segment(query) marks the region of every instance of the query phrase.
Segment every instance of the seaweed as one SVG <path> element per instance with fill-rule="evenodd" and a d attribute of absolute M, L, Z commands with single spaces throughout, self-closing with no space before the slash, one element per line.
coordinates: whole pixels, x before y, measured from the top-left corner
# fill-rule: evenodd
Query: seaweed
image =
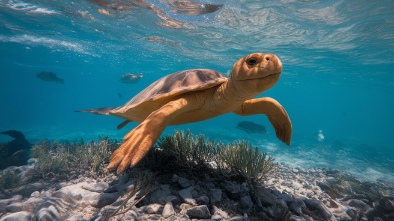
<path fill-rule="evenodd" d="M 208 163 L 212 160 L 211 157 L 214 151 L 215 143 L 208 141 L 210 140 L 205 139 L 203 135 L 199 135 L 195 136 L 188 130 L 185 134 L 183 131 L 176 131 L 174 135 L 170 135 L 160 138 L 158 142 L 158 148 L 162 149 L 163 155 L 167 157 L 173 158 L 175 160 L 174 164 L 176 164 L 175 167 L 186 168 L 190 171 L 196 171 L 208 167 L 207 163 Z"/>
<path fill-rule="evenodd" d="M 20 186 L 21 184 L 21 179 L 20 175 L 17 171 L 10 169 L 6 169 L 1 171 L 0 172 L 0 188 L 3 189 L 8 189 Z"/>
<path fill-rule="evenodd" d="M 181 131 L 176 131 L 174 135 L 170 135 L 160 138 L 156 148 L 161 151 L 162 156 L 174 160 L 165 160 L 171 163 L 170 168 L 182 168 L 186 169 L 190 172 L 198 172 L 207 168 L 217 170 L 221 175 L 230 176 L 238 175 L 248 182 L 264 182 L 277 172 L 277 165 L 272 157 L 268 157 L 266 153 L 259 151 L 258 147 L 253 147 L 246 141 L 237 141 L 232 143 L 226 144 L 211 141 L 202 135 L 195 136 L 189 131 L 185 132 Z"/>
<path fill-rule="evenodd" d="M 73 142 L 65 142 L 49 141 L 45 140 L 33 146 L 31 152 L 31 157 L 36 158 L 38 161 L 37 165 L 29 172 L 30 179 L 42 179 L 66 177 L 70 174 L 74 174 L 74 176 L 84 174 L 88 174 L 94 177 L 106 172 L 104 168 L 108 162 L 111 154 L 117 147 L 117 141 L 111 140 L 107 137 L 99 137 L 99 141 L 94 141 L 86 143 L 81 139 Z"/>
<path fill-rule="evenodd" d="M 276 164 L 273 157 L 268 157 L 266 153 L 259 151 L 257 147 L 252 147 L 247 141 L 239 141 L 227 144 L 211 141 L 202 135 L 194 135 L 189 131 L 175 131 L 174 135 L 163 136 L 158 140 L 157 144 L 137 167 L 142 168 L 149 168 L 153 170 L 186 170 L 193 173 L 198 173 L 207 169 L 212 169 L 220 174 L 228 177 L 237 175 L 249 182 L 256 181 L 263 182 L 276 172 Z M 43 141 L 33 146 L 31 153 L 31 157 L 35 158 L 39 161 L 30 174 L 32 178 L 43 179 L 66 176 L 70 174 L 79 175 L 87 173 L 92 176 L 98 176 L 108 171 L 105 168 L 113 151 L 118 147 L 119 142 L 108 137 L 99 137 L 99 141 L 94 141 L 86 143 L 81 139 L 71 142 Z"/>
<path fill-rule="evenodd" d="M 220 150 L 220 154 L 222 159 L 229 167 L 232 171 L 237 173 L 243 177 L 249 182 L 260 182 L 264 183 L 273 175 L 277 172 L 277 165 L 274 161 L 274 157 L 267 157 L 267 153 L 259 151 L 257 147 L 252 147 L 248 142 L 244 141 L 238 141 L 228 145 Z"/>

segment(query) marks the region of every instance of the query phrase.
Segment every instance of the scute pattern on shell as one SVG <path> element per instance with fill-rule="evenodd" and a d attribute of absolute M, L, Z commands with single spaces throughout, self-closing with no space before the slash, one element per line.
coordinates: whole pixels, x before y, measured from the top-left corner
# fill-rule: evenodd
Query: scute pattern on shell
<path fill-rule="evenodd" d="M 228 78 L 222 74 L 213 70 L 207 69 L 192 69 L 178 72 L 168 75 L 158 80 L 139 93 L 128 102 L 122 106 L 117 108 L 117 110 L 125 108 L 132 108 L 145 101 L 150 101 L 158 99 L 165 96 L 173 96 L 191 91 L 200 90 L 212 87 L 220 84 L 226 81 Z"/>

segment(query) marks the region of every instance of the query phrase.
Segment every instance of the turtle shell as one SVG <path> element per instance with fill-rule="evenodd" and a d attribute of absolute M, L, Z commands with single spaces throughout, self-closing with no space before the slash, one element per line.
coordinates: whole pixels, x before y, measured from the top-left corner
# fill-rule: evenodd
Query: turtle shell
<path fill-rule="evenodd" d="M 154 82 L 123 105 L 110 111 L 111 114 L 126 118 L 127 119 L 134 120 L 131 115 L 138 117 L 140 111 L 132 111 L 140 106 L 146 106 L 142 109 L 147 109 L 147 102 L 154 109 L 153 105 L 159 107 L 163 106 L 159 100 L 170 100 L 175 96 L 188 92 L 202 90 L 216 86 L 228 80 L 228 78 L 222 74 L 213 70 L 205 69 L 194 69 L 190 70 L 185 70 L 168 75 Z"/>

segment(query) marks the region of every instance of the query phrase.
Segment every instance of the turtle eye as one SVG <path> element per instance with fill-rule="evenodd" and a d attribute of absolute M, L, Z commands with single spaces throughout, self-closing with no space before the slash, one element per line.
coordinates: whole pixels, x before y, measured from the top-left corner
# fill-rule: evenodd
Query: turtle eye
<path fill-rule="evenodd" d="M 250 58 L 246 60 L 246 63 L 249 65 L 253 66 L 257 64 L 258 62 L 259 61 L 255 58 Z"/>

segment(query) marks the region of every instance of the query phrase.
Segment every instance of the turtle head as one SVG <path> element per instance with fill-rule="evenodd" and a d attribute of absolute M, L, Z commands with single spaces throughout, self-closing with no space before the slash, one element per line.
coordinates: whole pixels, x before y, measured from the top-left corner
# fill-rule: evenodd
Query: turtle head
<path fill-rule="evenodd" d="M 235 63 L 233 67 L 231 75 L 231 79 L 243 88 L 243 90 L 250 90 L 250 92 L 258 94 L 270 88 L 278 81 L 280 74 L 282 70 L 282 64 L 280 60 L 277 56 L 273 54 L 254 53 L 242 58 Z"/>

